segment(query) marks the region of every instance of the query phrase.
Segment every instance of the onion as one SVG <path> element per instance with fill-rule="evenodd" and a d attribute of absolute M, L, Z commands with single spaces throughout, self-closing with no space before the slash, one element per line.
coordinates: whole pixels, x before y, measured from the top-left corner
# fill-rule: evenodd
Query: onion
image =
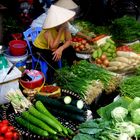
<path fill-rule="evenodd" d="M 109 66 L 109 62 L 106 58 L 103 62 L 103 63 L 107 68 Z"/>
<path fill-rule="evenodd" d="M 105 61 L 107 58 L 105 54 L 104 54 L 99 58 L 103 61 Z"/>
<path fill-rule="evenodd" d="M 102 61 L 100 59 L 96 59 L 96 63 L 98 64 L 102 64 Z"/>

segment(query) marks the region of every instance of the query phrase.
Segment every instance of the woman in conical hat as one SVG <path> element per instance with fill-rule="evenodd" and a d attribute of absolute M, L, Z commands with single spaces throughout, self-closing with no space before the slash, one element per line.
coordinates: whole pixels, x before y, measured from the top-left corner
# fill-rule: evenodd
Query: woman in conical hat
<path fill-rule="evenodd" d="M 62 57 L 67 60 L 68 64 L 69 65 L 71 66 L 76 57 L 75 51 L 74 50 L 72 46 L 70 46 L 71 44 L 71 34 L 68 29 L 67 27 L 67 23 L 70 19 L 74 17 L 75 13 L 75 12 L 72 11 L 64 8 L 53 5 L 52 4 L 48 11 L 48 14 L 43 25 L 43 29 L 42 30 L 35 40 L 33 44 L 34 45 L 33 49 L 33 53 L 40 52 L 42 57 L 44 57 L 44 59 L 54 67 L 57 65 L 57 61 L 61 59 L 61 57 Z M 52 74 L 52 69 L 51 72 Z"/>
<path fill-rule="evenodd" d="M 76 16 L 77 15 L 79 10 L 79 6 L 72 0 L 58 0 L 58 1 L 54 3 L 54 5 L 68 9 L 76 12 Z M 82 32 L 77 28 L 69 22 L 68 21 L 68 25 L 69 29 L 73 36 L 75 36 L 76 35 L 81 37 L 89 41 L 91 41 L 92 37 L 91 37 L 87 35 Z"/>
<path fill-rule="evenodd" d="M 61 7 L 72 10 L 76 10 L 79 6 L 72 0 L 57 0 L 59 1 L 55 2 L 55 5 Z"/>

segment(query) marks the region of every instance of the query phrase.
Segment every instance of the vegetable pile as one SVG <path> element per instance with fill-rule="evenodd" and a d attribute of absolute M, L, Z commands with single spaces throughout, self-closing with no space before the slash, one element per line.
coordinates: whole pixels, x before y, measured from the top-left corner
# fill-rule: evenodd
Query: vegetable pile
<path fill-rule="evenodd" d="M 123 16 L 123 17 L 116 19 L 112 22 L 111 29 L 111 33 L 114 40 L 124 42 L 130 42 L 135 41 L 135 40 L 140 38 L 140 23 L 138 21 L 137 22 L 135 18 L 127 16 Z"/>
<path fill-rule="evenodd" d="M 67 122 L 71 121 L 76 123 L 78 125 L 80 123 L 85 121 L 86 119 L 86 113 L 87 109 L 82 100 L 78 100 L 70 97 L 71 96 L 61 97 L 56 99 L 48 98 L 50 97 L 45 97 L 41 95 L 37 94 L 36 97 L 36 99 L 41 101 L 47 109 L 49 109 L 50 112 L 56 116 L 59 116 L 66 120 Z"/>
<path fill-rule="evenodd" d="M 70 90 L 78 94 L 85 100 L 87 104 L 90 104 L 103 90 L 103 89 L 108 93 L 109 93 L 115 90 L 118 85 L 118 84 L 120 77 L 115 76 L 110 72 L 106 70 L 88 62 L 84 60 L 83 60 L 78 63 L 79 64 L 74 65 L 70 68 L 63 68 L 60 70 L 58 70 L 59 76 L 58 74 L 57 80 L 57 84 L 63 88 L 66 89 Z"/>
<path fill-rule="evenodd" d="M 40 136 L 46 137 L 50 139 L 54 139 L 58 140 L 61 138 L 58 136 L 66 137 L 70 137 L 74 134 L 72 130 L 63 126 L 52 114 L 48 111 L 42 103 L 41 101 L 37 101 L 35 104 L 35 106 L 30 106 L 28 110 L 23 112 L 22 112 L 20 117 L 15 117 L 15 119 L 17 122 L 17 123 L 26 128 L 32 132 Z"/>
<path fill-rule="evenodd" d="M 131 98 L 140 97 L 140 76 L 139 75 L 137 76 L 133 76 L 126 78 L 121 82 L 119 86 L 121 95 L 130 97 Z"/>
<path fill-rule="evenodd" d="M 90 140 L 96 139 L 105 140 L 129 140 L 136 139 L 140 138 L 140 121 L 139 117 L 140 113 L 140 98 L 138 97 L 131 99 L 127 97 L 121 97 L 118 100 L 104 107 L 102 107 L 97 111 L 101 118 L 96 119 L 87 121 L 79 126 L 79 133 L 72 139 L 75 140 L 84 140 L 84 138 Z"/>
<path fill-rule="evenodd" d="M 15 130 L 13 126 L 11 126 L 8 120 L 2 120 L 0 123 L 0 140 L 19 140 L 20 138 L 19 133 Z"/>
<path fill-rule="evenodd" d="M 97 44 L 97 46 L 93 52 L 92 54 L 92 58 L 96 63 L 97 64 L 98 64 L 103 67 L 108 67 L 109 65 L 109 61 L 113 59 L 115 56 L 116 58 L 116 49 L 115 42 L 108 36 L 110 38 L 107 38 L 105 37 L 97 41 L 101 41 L 96 43 L 100 44 L 102 44 L 98 46 Z"/>
<path fill-rule="evenodd" d="M 133 52 L 129 51 L 117 51 L 117 57 L 115 58 L 111 61 L 110 60 L 109 67 L 107 67 L 107 70 L 119 73 L 126 73 L 135 71 L 135 70 L 140 64 L 140 56 Z"/>
<path fill-rule="evenodd" d="M 89 45 L 88 41 L 80 37 L 76 36 L 72 38 L 72 42 L 73 48 L 74 48 L 76 52 L 84 52 L 91 53 L 93 48 L 91 47 L 93 46 Z"/>

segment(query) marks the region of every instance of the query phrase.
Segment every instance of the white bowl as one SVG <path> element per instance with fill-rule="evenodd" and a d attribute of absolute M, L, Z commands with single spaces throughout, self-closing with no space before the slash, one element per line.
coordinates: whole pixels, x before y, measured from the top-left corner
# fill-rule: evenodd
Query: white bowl
<path fill-rule="evenodd" d="M 16 63 L 22 61 L 26 61 L 26 60 L 28 56 L 28 51 L 26 52 L 27 53 L 21 56 L 14 56 L 9 53 L 9 50 L 6 50 L 6 53 L 5 51 L 4 56 L 12 63 Z"/>

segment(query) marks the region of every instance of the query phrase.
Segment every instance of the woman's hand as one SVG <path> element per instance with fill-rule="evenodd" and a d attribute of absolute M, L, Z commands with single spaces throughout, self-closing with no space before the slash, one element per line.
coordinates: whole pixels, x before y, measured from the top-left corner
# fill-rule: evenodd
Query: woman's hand
<path fill-rule="evenodd" d="M 56 61 L 60 60 L 62 55 L 63 49 L 63 47 L 60 47 L 53 52 L 54 57 L 53 55 L 53 60 Z"/>

